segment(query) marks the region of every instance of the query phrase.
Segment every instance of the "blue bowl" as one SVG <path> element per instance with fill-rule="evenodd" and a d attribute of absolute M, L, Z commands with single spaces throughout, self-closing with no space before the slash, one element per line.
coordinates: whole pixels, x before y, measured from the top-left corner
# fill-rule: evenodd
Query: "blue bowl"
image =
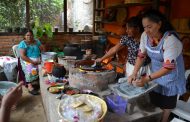
<path fill-rule="evenodd" d="M 13 82 L 7 81 L 0 81 L 0 95 L 2 95 L 2 96 L 6 94 L 10 88 L 17 86 L 17 84 Z"/>

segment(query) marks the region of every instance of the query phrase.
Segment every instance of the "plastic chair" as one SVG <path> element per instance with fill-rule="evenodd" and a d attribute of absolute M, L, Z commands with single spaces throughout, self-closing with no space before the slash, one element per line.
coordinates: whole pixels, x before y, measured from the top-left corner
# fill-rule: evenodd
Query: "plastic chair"
<path fill-rule="evenodd" d="M 188 102 L 183 101 L 178 99 L 176 107 L 172 112 L 174 114 L 178 116 L 180 120 L 181 119 L 182 119 L 190 121 L 190 95 L 187 101 Z M 190 70 L 187 70 L 185 74 L 186 76 L 186 80 L 188 76 L 189 74 L 190 76 L 190 71 L 189 73 Z"/>
<path fill-rule="evenodd" d="M 16 58 L 19 58 L 18 45 L 14 45 L 12 48 L 14 55 Z"/>
<path fill-rule="evenodd" d="M 190 97 L 187 102 L 181 101 L 183 100 L 179 100 L 177 101 L 177 105 L 176 108 L 171 112 L 176 115 L 180 118 L 190 121 Z"/>
<path fill-rule="evenodd" d="M 21 66 L 19 53 L 18 46 L 19 45 L 14 45 L 12 48 L 14 55 L 18 60 L 18 66 L 17 79 L 17 83 L 20 81 L 24 81 L 25 84 L 25 76 Z"/>

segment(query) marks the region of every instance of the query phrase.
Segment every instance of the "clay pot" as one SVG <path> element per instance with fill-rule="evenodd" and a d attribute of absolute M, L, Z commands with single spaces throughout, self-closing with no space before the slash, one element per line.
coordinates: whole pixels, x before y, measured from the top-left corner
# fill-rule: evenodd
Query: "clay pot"
<path fill-rule="evenodd" d="M 52 72 L 52 75 L 58 78 L 61 78 L 65 76 L 66 72 L 66 70 L 64 66 L 59 64 L 55 64 L 57 65 L 54 65 Z"/>
<path fill-rule="evenodd" d="M 68 44 L 64 47 L 63 51 L 65 56 L 75 56 L 78 58 L 76 59 L 81 59 L 82 58 L 82 54 L 80 46 L 80 44 Z"/>

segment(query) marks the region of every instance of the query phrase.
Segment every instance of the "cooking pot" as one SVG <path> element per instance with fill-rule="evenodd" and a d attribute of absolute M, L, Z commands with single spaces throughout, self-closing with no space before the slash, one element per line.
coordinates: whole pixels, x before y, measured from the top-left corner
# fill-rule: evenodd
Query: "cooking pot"
<path fill-rule="evenodd" d="M 81 49 L 80 44 L 76 44 L 78 43 L 74 44 L 66 44 L 64 47 L 63 51 L 65 56 L 76 56 L 77 59 L 82 59 L 82 53 Z"/>
<path fill-rule="evenodd" d="M 55 64 L 52 71 L 52 75 L 58 78 L 63 78 L 65 75 L 66 74 L 66 70 L 64 66 L 60 64 Z"/>

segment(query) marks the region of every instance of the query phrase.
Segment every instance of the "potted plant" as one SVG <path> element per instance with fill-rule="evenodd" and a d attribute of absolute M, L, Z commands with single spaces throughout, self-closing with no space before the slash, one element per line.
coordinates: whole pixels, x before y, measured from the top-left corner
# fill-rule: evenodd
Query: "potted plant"
<path fill-rule="evenodd" d="M 31 27 L 35 38 L 39 38 L 40 40 L 43 36 L 47 36 L 47 39 L 50 40 L 53 38 L 52 25 L 49 23 L 45 23 L 42 25 L 39 24 L 39 19 L 36 19 L 36 21 L 32 23 L 31 24 L 32 27 Z"/>
<path fill-rule="evenodd" d="M 35 22 L 31 23 L 31 27 L 35 38 L 39 39 L 45 47 L 47 51 L 48 50 L 49 50 L 48 46 L 49 48 L 47 41 L 51 41 L 53 37 L 52 26 L 50 23 L 46 23 L 42 25 L 39 24 L 39 20 L 37 19 Z"/>

